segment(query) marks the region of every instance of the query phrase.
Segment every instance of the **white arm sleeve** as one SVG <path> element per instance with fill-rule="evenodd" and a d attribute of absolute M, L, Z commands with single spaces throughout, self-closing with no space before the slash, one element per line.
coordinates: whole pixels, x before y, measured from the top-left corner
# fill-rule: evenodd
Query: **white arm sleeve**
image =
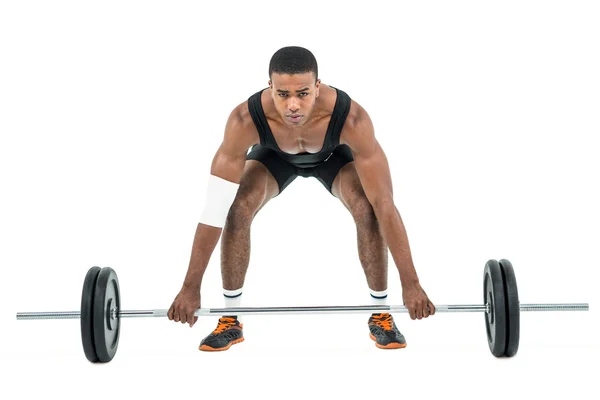
<path fill-rule="evenodd" d="M 208 182 L 204 207 L 199 222 L 208 225 L 216 227 L 223 228 L 230 208 L 236 196 L 240 184 L 234 183 L 213 175 L 210 175 Z"/>

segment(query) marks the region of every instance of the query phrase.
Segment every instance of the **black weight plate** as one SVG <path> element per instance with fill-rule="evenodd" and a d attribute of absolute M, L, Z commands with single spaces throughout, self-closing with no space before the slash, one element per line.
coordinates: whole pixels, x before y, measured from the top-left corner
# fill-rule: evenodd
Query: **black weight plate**
<path fill-rule="evenodd" d="M 511 357 L 517 353 L 519 345 L 520 325 L 520 306 L 516 278 L 512 264 L 507 259 L 503 259 L 499 261 L 502 270 L 505 286 L 505 295 L 507 318 L 508 325 L 507 330 L 506 348 L 504 356 Z"/>
<path fill-rule="evenodd" d="M 120 296 L 118 279 L 114 270 L 108 267 L 104 267 L 100 272 L 96 284 L 94 299 L 94 336 L 96 352 L 100 362 L 107 362 L 111 361 L 116 353 L 118 346 L 120 326 L 120 319 L 118 316 L 118 310 L 120 310 Z M 110 312 L 115 309 L 115 313 Z"/>
<path fill-rule="evenodd" d="M 93 319 L 93 308 L 95 287 L 98 275 L 102 268 L 96 266 L 89 269 L 85 277 L 82 291 L 80 320 L 83 349 L 86 357 L 90 362 L 94 363 L 98 362 L 98 358 L 96 352 L 94 340 Z"/>
<path fill-rule="evenodd" d="M 489 260 L 486 264 L 484 270 L 484 304 L 490 304 L 490 313 L 485 313 L 485 319 L 489 348 L 493 355 L 500 358 L 504 355 L 506 347 L 506 335 L 507 329 L 504 282 L 500 265 L 497 260 Z"/>

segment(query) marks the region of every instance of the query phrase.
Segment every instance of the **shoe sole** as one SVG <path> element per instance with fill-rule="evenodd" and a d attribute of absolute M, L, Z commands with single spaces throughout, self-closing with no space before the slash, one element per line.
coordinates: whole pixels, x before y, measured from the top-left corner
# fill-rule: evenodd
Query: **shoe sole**
<path fill-rule="evenodd" d="M 405 343 L 401 344 L 403 343 L 392 342 L 387 345 L 380 345 L 376 340 L 375 336 L 372 334 L 370 334 L 370 338 L 375 342 L 376 347 L 383 349 L 395 349 L 404 348 L 408 345 Z"/>
<path fill-rule="evenodd" d="M 221 348 L 214 348 L 207 345 L 201 345 L 198 350 L 205 351 L 213 351 L 211 352 L 218 351 L 223 351 L 227 350 L 234 344 L 240 343 L 244 341 L 244 337 L 235 340 L 231 342 L 226 346 Z"/>

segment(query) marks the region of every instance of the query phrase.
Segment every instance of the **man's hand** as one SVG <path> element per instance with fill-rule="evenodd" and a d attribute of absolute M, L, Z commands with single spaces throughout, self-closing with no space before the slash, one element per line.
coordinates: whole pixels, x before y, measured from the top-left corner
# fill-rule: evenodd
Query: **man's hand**
<path fill-rule="evenodd" d="M 403 293 L 403 298 L 404 304 L 408 311 L 411 319 L 422 319 L 435 314 L 435 307 L 419 283 L 413 283 L 415 284 L 402 285 Z"/>
<path fill-rule="evenodd" d="M 200 290 L 197 288 L 193 288 L 183 287 L 175 299 L 168 311 L 168 319 L 176 321 L 174 322 L 189 323 L 191 329 L 198 319 L 194 314 L 197 309 L 200 308 Z"/>

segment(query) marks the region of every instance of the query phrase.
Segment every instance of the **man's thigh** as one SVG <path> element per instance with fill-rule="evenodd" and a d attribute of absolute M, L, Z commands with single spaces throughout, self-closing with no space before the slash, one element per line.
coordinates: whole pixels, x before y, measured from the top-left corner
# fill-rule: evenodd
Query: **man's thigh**
<path fill-rule="evenodd" d="M 297 176 L 295 167 L 291 165 L 279 157 L 275 151 L 260 145 L 255 145 L 248 154 L 246 158 L 248 163 L 255 164 L 259 164 L 263 167 L 262 171 L 267 173 L 275 184 L 275 196 L 281 193 Z"/>
<path fill-rule="evenodd" d="M 354 165 L 354 159 L 351 151 L 349 147 L 345 145 L 342 145 L 337 147 L 329 158 L 323 164 L 318 167 L 314 175 L 325 187 L 330 193 L 336 197 L 340 197 L 336 192 L 336 186 L 339 186 L 340 176 L 344 176 L 348 174 L 349 165 Z"/>
<path fill-rule="evenodd" d="M 276 180 L 266 167 L 258 161 L 254 160 L 247 160 L 245 164 L 244 170 L 240 181 L 240 185 L 236 197 L 237 202 L 243 201 L 247 205 L 256 208 L 256 211 L 260 210 L 267 202 L 278 194 L 279 188 Z"/>

